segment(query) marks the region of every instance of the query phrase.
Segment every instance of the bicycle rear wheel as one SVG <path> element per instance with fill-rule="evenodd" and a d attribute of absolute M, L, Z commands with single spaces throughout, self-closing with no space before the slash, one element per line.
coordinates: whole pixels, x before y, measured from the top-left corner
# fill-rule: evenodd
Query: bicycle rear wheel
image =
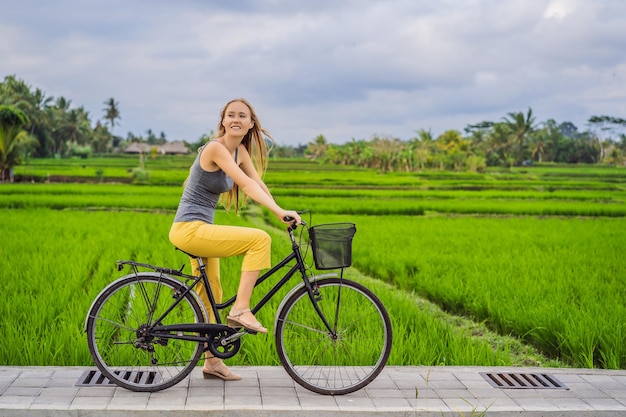
<path fill-rule="evenodd" d="M 317 289 L 313 303 L 306 288 L 302 287 L 291 294 L 278 313 L 275 331 L 275 337 L 279 358 L 284 368 L 297 383 L 314 392 L 327 395 L 341 395 L 359 390 L 374 380 L 384 367 L 391 351 L 392 343 L 392 331 L 390 319 L 382 302 L 366 287 L 350 280 L 335 278 L 327 278 L 311 284 Z M 314 307 L 315 302 L 331 326 L 330 332 L 326 327 Z"/>
<path fill-rule="evenodd" d="M 135 391 L 157 391 L 176 385 L 193 370 L 202 355 L 203 347 L 201 343 L 155 336 L 146 336 L 144 332 L 180 297 L 180 290 L 183 284 L 175 279 L 152 273 L 140 273 L 126 276 L 112 283 L 100 293 L 94 302 L 87 317 L 86 328 L 89 349 L 96 365 L 106 377 L 117 385 Z M 203 311 L 191 293 L 187 293 L 159 324 L 164 325 L 203 322 Z"/>

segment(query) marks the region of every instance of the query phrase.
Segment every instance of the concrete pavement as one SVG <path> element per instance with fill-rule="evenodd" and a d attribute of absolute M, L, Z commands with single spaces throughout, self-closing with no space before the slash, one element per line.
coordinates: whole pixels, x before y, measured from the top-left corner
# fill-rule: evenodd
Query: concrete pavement
<path fill-rule="evenodd" d="M 370 385 L 356 393 L 335 397 L 316 394 L 296 385 L 281 367 L 232 367 L 234 371 L 242 375 L 244 380 L 225 383 L 218 379 L 203 380 L 200 368 L 178 385 L 157 393 L 139 393 L 112 386 L 76 386 L 85 371 L 96 368 L 77 367 L 0 367 L 0 417 L 49 416 L 53 417 L 112 416 L 298 416 L 328 417 L 352 415 L 381 416 L 460 416 L 481 415 L 485 411 L 487 416 L 626 416 L 626 371 L 576 369 L 457 367 L 397 367 L 389 366 Z M 522 373 L 547 375 L 562 383 L 555 388 L 504 388 L 494 384 L 485 374 Z"/>

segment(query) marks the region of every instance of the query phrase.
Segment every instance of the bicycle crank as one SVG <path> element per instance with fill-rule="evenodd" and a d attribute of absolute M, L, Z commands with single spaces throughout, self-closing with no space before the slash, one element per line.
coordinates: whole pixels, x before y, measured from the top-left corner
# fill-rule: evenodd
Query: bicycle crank
<path fill-rule="evenodd" d="M 227 328 L 211 333 L 209 336 L 209 340 L 207 348 L 215 357 L 222 359 L 227 359 L 232 357 L 237 354 L 241 346 L 241 337 L 246 334 L 244 331 L 238 332 L 232 328 Z"/>

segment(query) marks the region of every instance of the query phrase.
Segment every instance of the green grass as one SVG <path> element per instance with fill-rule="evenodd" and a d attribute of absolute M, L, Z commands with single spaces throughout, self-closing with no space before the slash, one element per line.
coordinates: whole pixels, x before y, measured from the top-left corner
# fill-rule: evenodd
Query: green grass
<path fill-rule="evenodd" d="M 626 238 L 622 232 L 626 227 L 626 219 L 618 219 L 487 217 L 418 217 L 402 223 L 393 218 L 375 218 L 358 216 L 354 219 L 359 226 L 359 240 L 355 240 L 356 267 L 367 274 L 382 279 L 408 291 L 414 291 L 453 313 L 470 316 L 501 334 L 513 334 L 533 344 L 549 356 L 558 357 L 575 366 L 617 368 L 626 368 L 626 351 L 622 346 L 625 325 L 621 319 L 626 313 L 625 299 L 626 268 L 621 260 Z"/>
<path fill-rule="evenodd" d="M 5 273 L 4 279 L 3 302 L 0 308 L 0 324 L 5 342 L 0 347 L 0 363 L 4 365 L 91 365 L 83 330 L 84 319 L 92 300 L 104 286 L 129 271 L 116 272 L 115 260 L 129 259 L 177 268 L 187 261 L 181 253 L 175 251 L 166 238 L 172 218 L 172 214 L 73 210 L 23 209 L 19 210 L 4 210 L 0 222 L 9 239 L 4 246 L 12 248 L 11 255 L 0 259 L 0 266 Z M 379 294 L 389 309 L 394 324 L 396 343 L 390 360 L 390 364 L 441 364 L 460 365 L 480 362 L 495 365 L 522 364 L 527 358 L 510 354 L 510 346 L 516 344 L 513 340 L 497 344 L 461 331 L 434 307 L 388 285 L 350 273 L 351 278 L 365 282 Z M 245 339 L 241 353 L 228 362 L 234 364 L 261 365 L 278 365 L 272 336 L 259 335 Z M 222 279 L 227 294 L 233 294 L 237 284 L 239 259 L 227 259 L 222 264 Z M 274 261 L 288 252 L 289 246 L 283 231 L 270 229 L 273 239 Z M 257 315 L 261 322 L 270 325 L 284 291 Z M 220 221 L 234 224 L 251 225 L 245 218 L 221 214 Z M 261 286 L 254 292 L 257 300 L 265 287 Z"/>
<path fill-rule="evenodd" d="M 591 166 L 543 166 L 488 171 L 482 174 L 437 172 L 380 174 L 369 170 L 321 165 L 313 161 L 272 160 L 266 179 L 278 202 L 286 208 L 313 209 L 315 223 L 354 221 L 358 230 L 354 242 L 354 266 L 346 274 L 374 289 L 391 312 L 396 342 L 389 363 L 399 365 L 512 365 L 626 368 L 624 316 L 626 268 L 622 258 L 626 225 L 626 169 Z M 130 170 L 138 165 L 138 157 L 75 160 L 37 160 L 15 172 L 38 183 L 0 184 L 0 224 L 4 238 L 0 267 L 4 272 L 0 323 L 6 342 L 0 345 L 0 364 L 27 365 L 90 365 L 82 324 L 89 305 L 101 288 L 123 274 L 115 270 L 115 260 L 123 258 L 178 268 L 188 261 L 171 247 L 167 235 L 192 156 L 146 159 L 151 185 L 129 186 Z M 258 336 L 245 339 L 241 353 L 231 360 L 232 364 L 278 364 L 271 336 Z M 250 215 L 240 217 L 220 212 L 220 222 L 264 227 L 272 232 L 274 260 L 290 249 L 284 231 L 266 225 L 279 226 L 278 221 Z M 235 292 L 241 259 L 222 261 L 222 274 L 227 293 Z M 261 322 L 271 325 L 279 299 L 258 314 Z M 102 184 L 95 171 L 103 171 Z M 69 180 L 81 183 L 54 183 Z"/>

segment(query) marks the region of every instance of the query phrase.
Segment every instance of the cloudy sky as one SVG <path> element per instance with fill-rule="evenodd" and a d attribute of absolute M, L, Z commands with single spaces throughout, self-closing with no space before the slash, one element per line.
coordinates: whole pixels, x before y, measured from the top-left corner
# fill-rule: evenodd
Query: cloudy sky
<path fill-rule="evenodd" d="M 110 97 L 118 101 L 122 119 L 113 133 L 144 135 L 148 128 L 169 138 L 193 141 L 216 127 L 220 109 L 230 98 L 245 97 L 253 104 L 265 128 L 269 130 L 278 144 L 291 145 L 306 144 L 322 133 L 330 142 L 343 143 L 352 139 L 370 139 L 374 134 L 410 139 L 420 128 L 437 134 L 486 120 L 499 121 L 509 112 L 532 110 L 538 120 L 571 121 L 582 130 L 591 115 L 626 117 L 626 0 L 251 0 L 96 0 L 14 1 L 2 0 L 0 18 L 0 77 L 14 75 L 51 96 L 69 98 L 74 106 L 85 106 L 94 121 L 103 118 L 104 101 Z"/>

